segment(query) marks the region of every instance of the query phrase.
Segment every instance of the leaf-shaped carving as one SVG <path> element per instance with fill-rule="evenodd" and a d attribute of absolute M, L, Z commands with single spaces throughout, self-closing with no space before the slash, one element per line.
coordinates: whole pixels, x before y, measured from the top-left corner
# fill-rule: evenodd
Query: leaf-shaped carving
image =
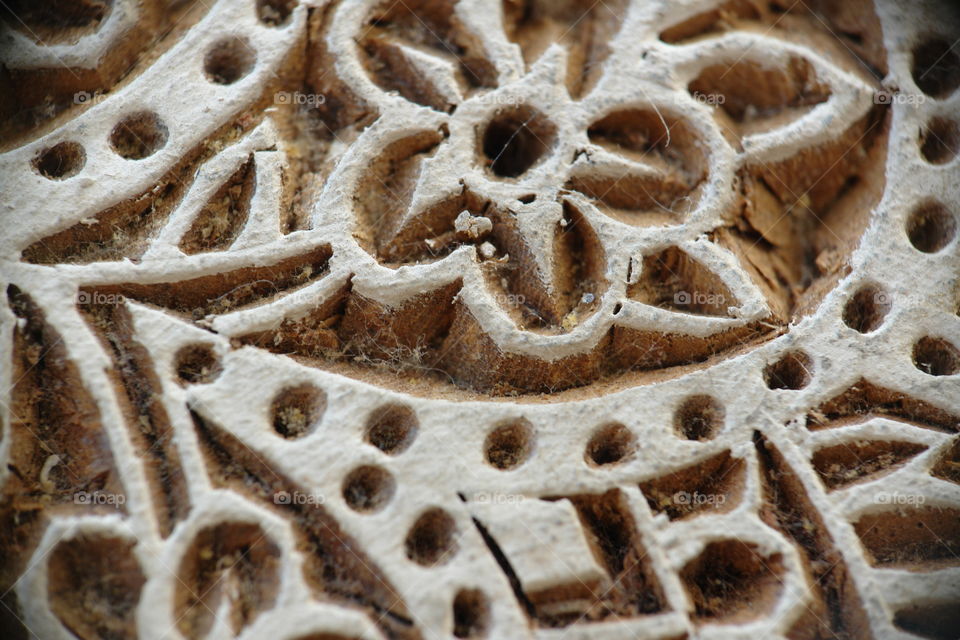
<path fill-rule="evenodd" d="M 880 387 L 866 380 L 860 380 L 840 394 L 822 404 L 809 414 L 806 421 L 807 427 L 813 430 L 846 426 L 863 422 L 873 417 L 887 417 L 907 422 L 922 427 L 952 433 L 960 432 L 960 418 L 938 407 L 904 393 Z"/>
<path fill-rule="evenodd" d="M 783 563 L 780 554 L 765 555 L 753 544 L 735 538 L 710 542 L 699 555 L 681 569 L 680 575 L 695 607 L 695 616 L 700 623 L 736 623 L 758 618 L 771 611 L 779 598 L 782 588 Z"/>
<path fill-rule="evenodd" d="M 129 640 L 137 638 L 135 613 L 145 579 L 134 552 L 134 544 L 128 540 L 103 534 L 86 533 L 59 542 L 48 557 L 48 595 L 52 611 L 71 633 L 82 640 Z"/>
<path fill-rule="evenodd" d="M 811 106 L 825 102 L 830 96 L 829 88 L 818 82 L 815 70 L 809 62 L 801 58 L 793 57 L 784 66 L 765 67 L 759 62 L 748 59 L 741 59 L 729 64 L 719 64 L 707 67 L 688 85 L 690 93 L 702 100 L 712 99 L 729 119 L 722 123 L 728 129 L 736 132 L 741 137 L 767 131 L 796 119 L 808 111 Z"/>
<path fill-rule="evenodd" d="M 197 320 L 209 314 L 221 314 L 274 297 L 282 293 L 301 288 L 326 274 L 331 251 L 329 246 L 323 245 L 300 255 L 280 259 L 274 265 L 246 267 L 209 276 L 202 276 L 192 279 L 154 284 L 129 283 L 88 289 L 81 294 L 93 302 L 103 297 L 120 296 L 146 302 L 175 311 Z"/>
<path fill-rule="evenodd" d="M 730 452 L 726 451 L 692 465 L 640 484 L 649 505 L 656 512 L 665 513 L 672 521 L 703 513 L 720 513 L 736 508 L 744 488 L 745 468 L 742 460 L 731 457 Z"/>
<path fill-rule="evenodd" d="M 818 449 L 813 455 L 811 463 L 829 489 L 838 489 L 866 479 L 872 479 L 878 476 L 895 470 L 908 460 L 926 449 L 925 445 L 910 442 L 877 440 L 871 441 L 858 440 Z"/>
<path fill-rule="evenodd" d="M 729 308 L 737 306 L 737 300 L 720 278 L 677 247 L 670 247 L 658 253 L 644 257 L 639 279 L 628 287 L 628 294 L 631 298 L 651 305 L 688 313 L 727 317 Z"/>
<path fill-rule="evenodd" d="M 531 65 L 555 42 L 567 48 L 567 64 L 566 85 L 571 96 L 578 98 L 588 93 L 596 84 L 601 75 L 603 63 L 610 54 L 610 43 L 618 33 L 626 15 L 628 4 L 625 0 L 609 0 L 599 3 L 582 0 L 503 0 L 504 18 L 507 35 L 521 47 L 526 65 Z"/>
<path fill-rule="evenodd" d="M 162 388 L 147 350 L 135 337 L 130 315 L 126 306 L 114 304 L 112 299 L 110 304 L 81 304 L 80 309 L 85 319 L 101 341 L 101 345 L 110 356 L 114 364 L 113 370 L 108 372 L 131 436 L 140 449 L 145 452 L 144 467 L 152 489 L 152 498 L 162 534 L 168 536 L 176 523 L 185 517 L 190 508 L 186 482 L 174 442 L 172 425 L 161 401 Z M 90 294 L 92 299 L 98 294 Z"/>
<path fill-rule="evenodd" d="M 23 250 L 22 257 L 24 261 L 37 264 L 75 263 L 87 263 L 105 260 L 118 260 L 124 257 L 139 258 L 147 249 L 151 235 L 158 233 L 181 198 L 192 173 L 190 163 L 184 162 L 168 174 L 165 179 L 141 195 L 113 206 L 98 214 L 95 221 L 84 220 L 65 230 L 42 239 Z"/>
<path fill-rule="evenodd" d="M 369 252 L 383 252 L 388 261 L 395 255 L 400 259 L 420 247 L 406 247 L 411 242 L 416 242 L 418 236 L 433 237 L 434 217 L 444 217 L 445 209 L 438 206 L 438 211 L 424 217 L 416 232 L 406 230 L 406 218 L 420 178 L 423 162 L 434 154 L 443 137 L 436 131 L 422 131 L 390 143 L 384 148 L 359 184 L 354 196 L 358 214 L 358 224 L 354 231 L 354 236 Z"/>
<path fill-rule="evenodd" d="M 960 509 L 932 506 L 896 505 L 896 508 L 865 513 L 852 525 L 868 552 L 868 560 L 875 566 L 909 569 L 915 571 L 927 571 L 952 566 L 960 566 Z"/>
<path fill-rule="evenodd" d="M 583 193 L 599 202 L 602 210 L 613 217 L 629 224 L 674 223 L 695 206 L 695 198 L 688 197 L 706 176 L 707 168 L 693 131 L 679 118 L 657 108 L 649 109 L 632 108 L 614 111 L 589 126 L 588 135 L 594 146 L 579 156 L 573 165 L 567 187 Z"/>
<path fill-rule="evenodd" d="M 736 29 L 742 21 L 757 20 L 762 16 L 754 0 L 730 0 L 712 9 L 695 15 L 662 31 L 659 37 L 665 42 L 672 44 L 683 44 L 695 38 L 714 36 L 728 29 Z"/>
<path fill-rule="evenodd" d="M 495 69 L 489 61 L 478 38 L 469 32 L 456 13 L 454 3 L 437 0 L 410 0 L 403 2 L 385 1 L 379 4 L 370 15 L 360 44 L 368 70 L 376 83 L 385 91 L 396 91 L 409 101 L 441 111 L 452 109 L 470 88 L 494 86 L 496 79 Z"/>
<path fill-rule="evenodd" d="M 177 571 L 178 584 L 175 594 L 175 612 L 178 630 L 191 640 L 195 640 L 206 637 L 221 612 L 228 612 L 227 622 L 235 635 L 251 624 L 258 615 L 273 607 L 277 594 L 280 578 L 280 549 L 257 524 L 238 522 L 226 522 L 205 528 L 198 532 L 182 558 Z"/>
<path fill-rule="evenodd" d="M 45 313 L 35 300 L 14 285 L 7 288 L 9 304 L 18 321 L 13 336 L 12 386 L 9 405 L 10 453 L 5 465 L 10 472 L 0 502 L 0 536 L 19 550 L 6 558 L 8 565 L 0 576 L 8 578 L 7 571 L 19 576 L 29 558 L 29 549 L 34 545 L 45 522 L 45 512 L 62 505 L 78 505 L 114 513 L 125 510 L 125 495 L 96 402 L 87 390 L 59 332 L 49 324 Z M 89 497 L 98 492 L 112 498 L 108 506 Z"/>
<path fill-rule="evenodd" d="M 237 238 L 249 214 L 250 202 L 255 186 L 256 170 L 252 153 L 249 158 L 214 194 L 196 217 L 189 231 L 181 238 L 180 247 L 185 253 L 192 254 L 212 250 L 225 250 Z"/>
<path fill-rule="evenodd" d="M 842 555 L 809 496 L 809 490 L 790 466 L 780 449 L 758 432 L 753 435 L 760 467 L 764 502 L 761 508 L 761 518 L 769 525 L 782 533 L 795 544 L 807 569 L 815 599 L 793 626 L 794 630 L 815 629 L 824 637 L 841 636 L 867 639 L 870 627 L 862 603 Z"/>

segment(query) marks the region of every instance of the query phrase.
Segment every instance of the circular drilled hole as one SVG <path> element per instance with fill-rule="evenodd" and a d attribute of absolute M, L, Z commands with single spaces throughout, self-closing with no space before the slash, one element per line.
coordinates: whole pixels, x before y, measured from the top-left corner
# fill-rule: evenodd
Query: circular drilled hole
<path fill-rule="evenodd" d="M 177 374 L 181 382 L 188 384 L 202 384 L 212 382 L 222 371 L 222 366 L 219 358 L 210 344 L 192 344 L 180 348 L 175 356 L 175 365 Z"/>
<path fill-rule="evenodd" d="M 960 58 L 951 43 L 943 39 L 937 38 L 923 42 L 914 48 L 912 74 L 917 85 L 925 94 L 939 98 L 948 96 L 960 86 Z"/>
<path fill-rule="evenodd" d="M 207 53 L 204 60 L 204 69 L 208 79 L 214 83 L 226 85 L 232 84 L 249 73 L 253 67 L 256 60 L 256 54 L 249 44 L 245 39 L 237 37 L 229 37 L 215 43 Z"/>
<path fill-rule="evenodd" d="M 954 159 L 960 149 L 960 131 L 956 122 L 940 117 L 935 117 L 929 121 L 921 133 L 920 142 L 922 155 L 929 162 L 935 164 L 945 164 Z"/>
<path fill-rule="evenodd" d="M 674 417 L 674 427 L 677 432 L 688 440 L 707 440 L 713 438 L 723 426 L 725 414 L 724 407 L 714 397 L 707 395 L 694 395 L 685 399 L 676 411 Z"/>
<path fill-rule="evenodd" d="M 416 436 L 419 425 L 416 415 L 410 407 L 400 404 L 391 404 L 381 406 L 372 412 L 367 421 L 366 441 L 388 454 L 396 455 L 406 450 L 412 443 Z"/>
<path fill-rule="evenodd" d="M 475 589 L 462 589 L 456 595 L 453 604 L 454 630 L 454 636 L 458 638 L 481 638 L 487 635 L 490 619 L 490 602 L 483 592 Z"/>
<path fill-rule="evenodd" d="M 847 302 L 843 310 L 843 321 L 849 327 L 861 333 L 869 333 L 879 328 L 892 307 L 892 302 L 888 293 L 879 287 L 872 285 L 868 285 L 860 288 Z"/>
<path fill-rule="evenodd" d="M 495 175 L 503 177 L 517 177 L 523 174 L 533 166 L 549 151 L 555 137 L 556 128 L 538 111 L 526 105 L 499 112 L 487 126 L 482 138 L 482 147 L 490 168 Z"/>
<path fill-rule="evenodd" d="M 594 433 L 587 446 L 585 454 L 586 460 L 593 465 L 602 466 L 620 462 L 634 451 L 636 446 L 636 439 L 633 433 L 621 423 L 611 423 L 601 427 Z"/>
<path fill-rule="evenodd" d="M 812 360 L 809 355 L 802 351 L 791 351 L 782 356 L 779 360 L 768 365 L 764 370 L 764 380 L 769 388 L 775 390 L 798 390 L 807 386 L 812 378 Z"/>
<path fill-rule="evenodd" d="M 168 138 L 168 129 L 154 112 L 139 112 L 126 117 L 115 126 L 110 135 L 110 145 L 118 155 L 127 159 L 142 159 L 151 155 L 164 146 Z"/>
<path fill-rule="evenodd" d="M 502 470 L 512 469 L 521 465 L 529 459 L 533 448 L 533 427 L 526 419 L 518 419 L 498 426 L 488 434 L 484 446 L 486 460 L 493 466 Z"/>
<path fill-rule="evenodd" d="M 916 367 L 925 373 L 935 376 L 955 375 L 960 371 L 960 350 L 948 341 L 942 338 L 926 336 L 922 338 L 915 343 L 913 350 L 913 360 Z"/>
<path fill-rule="evenodd" d="M 257 14 L 260 21 L 265 24 L 271 26 L 279 26 L 286 23 L 297 4 L 296 0 L 258 0 L 257 5 Z"/>
<path fill-rule="evenodd" d="M 365 465 L 357 468 L 350 472 L 344 480 L 342 488 L 343 497 L 349 506 L 356 511 L 363 512 L 374 512 L 384 507 L 392 498 L 395 492 L 395 482 L 392 476 L 385 470 L 377 466 Z"/>
<path fill-rule="evenodd" d="M 936 253 L 952 242 L 957 232 L 957 218 L 941 204 L 936 202 L 931 202 L 920 206 L 913 211 L 907 223 L 907 233 L 910 241 L 917 250 L 926 253 Z"/>
<path fill-rule="evenodd" d="M 43 150 L 37 154 L 33 161 L 33 167 L 44 177 L 54 180 L 61 180 L 76 175 L 84 167 L 86 158 L 84 148 L 78 143 L 70 141 L 65 141 Z"/>
<path fill-rule="evenodd" d="M 405 549 L 407 557 L 411 560 L 423 566 L 431 566 L 445 562 L 452 556 L 456 549 L 456 537 L 457 529 L 453 517 L 440 508 L 432 508 L 421 515 L 410 529 L 405 541 Z"/>
<path fill-rule="evenodd" d="M 274 429 L 281 435 L 289 439 L 293 439 L 302 437 L 313 430 L 319 422 L 326 408 L 326 395 L 324 391 L 310 384 L 304 384 L 283 389 L 273 400 L 271 411 Z"/>

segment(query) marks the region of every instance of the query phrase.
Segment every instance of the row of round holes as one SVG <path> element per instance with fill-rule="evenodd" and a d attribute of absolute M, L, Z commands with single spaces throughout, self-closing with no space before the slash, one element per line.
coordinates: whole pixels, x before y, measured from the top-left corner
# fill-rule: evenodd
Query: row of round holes
<path fill-rule="evenodd" d="M 911 71 L 914 81 L 923 93 L 937 99 L 946 99 L 960 87 L 960 57 L 954 50 L 954 45 L 943 38 L 931 38 L 914 47 L 912 54 L 913 61 Z M 960 130 L 956 122 L 942 117 L 932 117 L 920 133 L 920 141 L 921 153 L 926 160 L 934 164 L 944 164 L 952 160 L 960 149 Z"/>
<path fill-rule="evenodd" d="M 409 529 L 404 542 L 405 553 L 409 560 L 423 566 L 436 566 L 447 562 L 457 551 L 458 532 L 455 520 L 449 513 L 437 506 L 423 512 Z M 298 385 L 281 391 L 273 402 L 274 426 L 284 437 L 299 437 L 307 432 L 311 424 L 319 422 L 327 398 L 321 390 L 310 385 Z M 416 436 L 418 425 L 414 411 L 401 403 L 380 406 L 369 415 L 366 428 L 366 440 L 386 453 L 396 455 L 406 450 Z M 389 502 L 395 491 L 395 480 L 386 470 L 374 465 L 361 465 L 346 475 L 342 487 L 343 499 L 353 509 L 360 512 L 376 512 Z M 499 425 L 489 434 L 485 443 L 486 458 L 491 465 L 504 470 L 517 467 L 527 460 L 532 452 L 533 427 L 527 420 L 520 419 Z M 675 413 L 674 426 L 683 436 L 693 441 L 712 438 L 724 423 L 724 407 L 711 396 L 697 395 L 686 398 Z M 590 464 L 600 466 L 617 463 L 627 457 L 636 447 L 636 437 L 621 423 L 609 423 L 596 431 L 586 446 L 585 457 Z M 490 603 L 484 593 L 475 589 L 461 589 L 453 601 L 454 635 L 458 637 L 480 637 L 488 631 L 490 616 Z M 181 380 L 189 383 L 208 382 L 222 370 L 209 345 L 190 345 L 180 350 L 176 366 Z M 792 351 L 766 369 L 764 374 L 768 387 L 786 389 L 804 387 L 809 380 L 810 357 L 800 351 Z"/>
<path fill-rule="evenodd" d="M 170 133 L 166 125 L 154 112 L 142 111 L 127 116 L 114 127 L 109 137 L 111 148 L 124 159 L 139 160 L 151 156 L 166 144 Z M 253 65 L 254 57 L 247 45 L 237 38 L 233 38 L 208 54 L 205 66 L 209 80 L 222 84 L 230 84 L 247 74 Z M 85 166 L 86 154 L 82 145 L 74 141 L 64 141 L 40 151 L 32 161 L 34 169 L 41 175 L 52 180 L 63 180 L 77 175 Z M 939 117 L 934 117 L 921 132 L 921 150 L 925 159 L 934 164 L 944 164 L 954 159 L 960 147 L 960 130 L 955 122 Z"/>
<path fill-rule="evenodd" d="M 953 92 L 960 83 L 960 59 L 944 40 L 932 40 L 914 49 L 913 75 L 918 86 L 926 93 L 935 97 L 944 97 Z M 127 159 L 140 159 L 150 156 L 166 143 L 169 131 L 154 113 L 140 112 L 129 116 L 116 125 L 110 136 L 111 145 L 115 152 Z M 245 39 L 234 36 L 221 40 L 211 47 L 204 59 L 204 68 L 208 80 L 220 84 L 232 84 L 249 73 L 255 63 L 256 55 Z M 78 174 L 85 164 L 85 151 L 78 142 L 65 141 L 39 152 L 33 161 L 34 168 L 42 175 L 50 179 L 65 179 Z M 954 158 L 960 148 L 960 132 L 956 123 L 941 117 L 933 117 L 920 134 L 921 151 L 927 160 L 936 164 L 944 164 Z M 261 0 L 258 4 L 258 16 L 263 23 L 275 26 L 285 23 L 295 5 L 295 0 Z"/>
<path fill-rule="evenodd" d="M 906 229 L 907 236 L 912 246 L 921 253 L 934 254 L 941 252 L 956 239 L 958 227 L 957 217 L 941 202 L 931 200 L 923 203 L 913 210 L 907 222 Z M 893 302 L 892 296 L 878 285 L 868 284 L 859 288 L 847 301 L 842 312 L 843 322 L 849 327 L 861 333 L 871 333 L 881 327 L 892 308 Z M 960 372 L 960 350 L 949 341 L 941 337 L 924 336 L 916 342 L 913 349 L 913 363 L 920 370 L 934 376 L 951 375 Z"/>
<path fill-rule="evenodd" d="M 272 425 L 277 434 L 289 439 L 303 438 L 318 425 L 326 408 L 326 394 L 316 386 L 305 383 L 286 387 L 277 394 L 271 404 Z M 419 425 L 415 412 L 405 404 L 391 403 L 380 406 L 369 414 L 365 428 L 365 441 L 389 455 L 397 455 L 407 450 L 417 436 Z M 520 418 L 501 423 L 488 434 L 484 444 L 485 459 L 495 468 L 506 470 L 518 467 L 529 458 L 533 450 L 534 428 L 528 420 Z M 676 413 L 674 425 L 678 433 L 691 440 L 701 440 L 711 438 L 723 424 L 724 409 L 715 399 L 706 395 L 695 395 L 684 401 Z M 636 442 L 634 436 L 620 423 L 612 423 L 598 430 L 586 447 L 585 459 L 599 466 L 620 461 Z M 768 388 L 796 390 L 805 387 L 811 379 L 812 361 L 803 351 L 790 351 L 764 370 L 764 378 Z M 176 368 L 182 383 L 209 383 L 222 369 L 211 345 L 193 344 L 182 348 L 177 354 Z M 386 473 L 357 469 L 356 483 L 347 483 L 358 488 L 350 502 L 371 507 L 382 502 L 363 487 L 390 488 Z"/>
<path fill-rule="evenodd" d="M 870 333 L 880 328 L 892 307 L 892 297 L 877 285 L 865 285 L 858 289 L 845 305 L 843 312 L 844 324 L 861 333 Z M 917 368 L 925 373 L 936 376 L 952 375 L 960 373 L 960 350 L 944 337 L 925 336 L 915 341 L 913 349 L 913 363 Z"/>
<path fill-rule="evenodd" d="M 118 123 L 110 133 L 110 147 L 123 158 L 134 160 L 142 159 L 152 155 L 166 144 L 169 132 L 165 124 L 155 113 L 144 111 L 129 115 Z M 210 47 L 204 59 L 204 74 L 210 82 L 225 85 L 233 84 L 248 74 L 256 63 L 256 53 L 245 38 L 231 36 L 220 40 Z M 76 141 L 65 141 L 40 151 L 32 161 L 34 169 L 43 176 L 52 180 L 63 180 L 77 175 L 85 166 L 86 154 L 83 146 Z M 270 26 L 279 26 L 285 24 L 296 4 L 296 0 L 259 0 L 257 10 L 260 21 Z"/>

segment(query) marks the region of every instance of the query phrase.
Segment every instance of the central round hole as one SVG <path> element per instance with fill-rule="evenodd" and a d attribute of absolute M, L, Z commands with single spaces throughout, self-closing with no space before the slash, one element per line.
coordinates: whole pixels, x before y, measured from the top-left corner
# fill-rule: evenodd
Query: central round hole
<path fill-rule="evenodd" d="M 513 178 L 522 175 L 541 159 L 548 151 L 555 137 L 555 127 L 539 111 L 527 106 L 520 106 L 498 113 L 488 125 L 483 136 L 483 153 L 487 157 L 490 168 L 497 176 Z"/>
<path fill-rule="evenodd" d="M 208 78 L 212 82 L 225 85 L 232 84 L 249 73 L 255 64 L 256 56 L 255 52 L 245 39 L 237 37 L 230 37 L 219 41 L 207 52 L 204 62 L 204 68 Z"/>

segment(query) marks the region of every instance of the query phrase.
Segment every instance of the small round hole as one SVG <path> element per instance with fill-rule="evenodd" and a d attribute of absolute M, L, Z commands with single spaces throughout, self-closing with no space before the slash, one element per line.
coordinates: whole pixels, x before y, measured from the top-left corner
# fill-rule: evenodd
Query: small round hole
<path fill-rule="evenodd" d="M 490 612 L 490 604 L 488 598 L 481 591 L 474 589 L 462 589 L 457 594 L 453 602 L 454 634 L 455 638 L 463 638 L 472 639 L 485 637 L 489 628 Z"/>
<path fill-rule="evenodd" d="M 303 437 L 314 429 L 321 419 L 326 408 L 326 393 L 309 383 L 283 389 L 273 400 L 271 411 L 274 430 L 285 438 L 292 439 Z"/>
<path fill-rule="evenodd" d="M 423 513 L 412 526 L 405 540 L 405 549 L 407 557 L 411 560 L 423 566 L 430 566 L 445 563 L 456 550 L 456 541 L 457 529 L 453 517 L 440 508 L 432 508 Z"/>
<path fill-rule="evenodd" d="M 525 173 L 544 156 L 552 145 L 556 131 L 555 127 L 538 111 L 528 106 L 520 106 L 498 113 L 488 125 L 483 135 L 482 147 L 490 168 L 495 175 L 503 177 L 517 177 Z"/>
<path fill-rule="evenodd" d="M 960 86 L 960 58 L 951 43 L 946 40 L 938 38 L 926 41 L 914 48 L 912 74 L 917 85 L 925 94 L 938 98 L 942 98 L 948 96 Z"/>
<path fill-rule="evenodd" d="M 957 221 L 954 215 L 941 204 L 936 202 L 929 202 L 915 209 L 907 222 L 907 233 L 910 241 L 917 250 L 926 253 L 936 253 L 952 242 L 957 232 Z"/>
<path fill-rule="evenodd" d="M 84 167 L 86 158 L 84 148 L 78 143 L 70 141 L 65 141 L 43 150 L 37 154 L 33 161 L 33 167 L 44 177 L 54 180 L 61 180 L 74 176 Z"/>
<path fill-rule="evenodd" d="M 847 302 L 843 310 L 843 321 L 849 327 L 861 333 L 869 333 L 879 328 L 892 307 L 892 303 L 889 294 L 877 286 L 867 285 L 859 289 Z"/>
<path fill-rule="evenodd" d="M 960 130 L 955 122 L 944 118 L 936 117 L 931 120 L 922 131 L 920 137 L 921 153 L 928 162 L 935 164 L 945 164 L 954 159 L 960 149 Z"/>
<path fill-rule="evenodd" d="M 232 84 L 249 73 L 253 67 L 256 59 L 255 52 L 244 38 L 230 37 L 221 40 L 214 44 L 207 53 L 204 60 L 204 70 L 209 80 L 215 83 L 226 85 Z"/>
<path fill-rule="evenodd" d="M 269 26 L 280 26 L 286 23 L 297 4 L 296 0 L 258 0 L 257 5 L 257 14 L 260 21 Z"/>
<path fill-rule="evenodd" d="M 802 351 L 792 351 L 787 353 L 777 361 L 768 365 L 764 370 L 764 380 L 769 388 L 775 390 L 798 390 L 807 386 L 812 378 L 812 361 L 809 355 Z"/>
<path fill-rule="evenodd" d="M 488 434 L 484 446 L 486 460 L 493 466 L 502 470 L 507 470 L 515 468 L 526 462 L 532 453 L 533 443 L 533 427 L 526 419 L 518 419 L 500 425 Z"/>
<path fill-rule="evenodd" d="M 633 433 L 621 423 L 611 423 L 600 427 L 594 434 L 587 445 L 585 456 L 587 462 L 597 466 L 609 465 L 620 462 L 634 451 L 636 446 L 636 439 Z"/>
<path fill-rule="evenodd" d="M 210 344 L 193 344 L 182 347 L 175 356 L 175 367 L 180 381 L 187 384 L 204 384 L 213 381 L 222 371 L 222 366 L 219 358 Z"/>
<path fill-rule="evenodd" d="M 725 411 L 722 405 L 715 399 L 708 395 L 695 395 L 687 398 L 681 403 L 674 416 L 674 429 L 686 439 L 699 441 L 713 438 L 723 426 L 725 417 Z"/>
<path fill-rule="evenodd" d="M 139 112 L 126 117 L 115 126 L 110 135 L 110 145 L 118 155 L 127 159 L 142 159 L 151 155 L 164 146 L 168 138 L 168 129 L 154 112 Z"/>
<path fill-rule="evenodd" d="M 367 465 L 356 468 L 347 475 L 343 483 L 342 492 L 344 499 L 351 508 L 359 512 L 374 512 L 384 507 L 392 498 L 395 492 L 395 482 L 392 476 L 385 470 L 379 467 Z"/>
<path fill-rule="evenodd" d="M 948 341 L 942 338 L 926 336 L 922 338 L 915 343 L 913 350 L 913 360 L 916 367 L 925 373 L 935 376 L 944 376 L 957 374 L 960 370 L 960 350 Z"/>
<path fill-rule="evenodd" d="M 416 436 L 419 425 L 416 415 L 412 409 L 405 405 L 397 404 L 389 404 L 380 407 L 373 411 L 367 421 L 366 438 L 368 442 L 389 455 L 396 455 L 406 450 L 412 443 Z"/>

